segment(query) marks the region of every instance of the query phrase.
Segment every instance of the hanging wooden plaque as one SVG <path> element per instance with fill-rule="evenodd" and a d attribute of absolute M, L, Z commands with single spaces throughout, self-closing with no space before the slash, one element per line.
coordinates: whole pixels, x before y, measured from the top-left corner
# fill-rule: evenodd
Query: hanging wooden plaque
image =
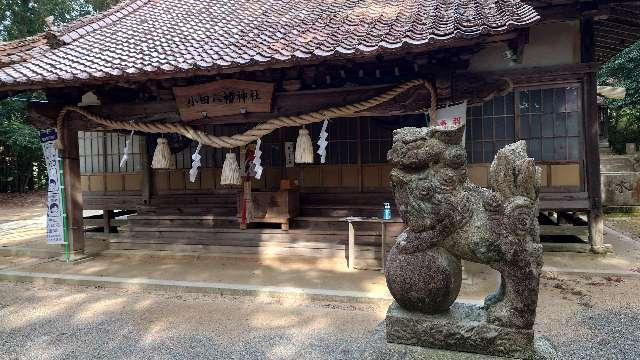
<path fill-rule="evenodd" d="M 274 84 L 231 79 L 227 79 L 200 85 L 173 88 L 178 109 L 182 120 L 187 121 L 210 117 L 257 112 L 270 112 L 274 88 Z"/>

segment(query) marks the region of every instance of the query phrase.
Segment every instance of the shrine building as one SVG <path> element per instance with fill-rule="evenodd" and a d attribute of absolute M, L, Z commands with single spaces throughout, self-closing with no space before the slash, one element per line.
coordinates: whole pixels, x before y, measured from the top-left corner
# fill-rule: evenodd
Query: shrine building
<path fill-rule="evenodd" d="M 512 0 L 464 0 L 442 1 L 404 0 L 256 0 L 247 2 L 200 0 L 126 0 L 106 12 L 86 17 L 27 39 L 0 44 L 0 99 L 26 92 L 39 92 L 46 100 L 29 103 L 29 121 L 39 129 L 55 128 L 61 144 L 71 251 L 80 255 L 85 248 L 85 235 L 97 227 L 117 234 L 109 237 L 110 249 L 350 258 L 349 267 L 376 268 L 403 226 L 390 190 L 387 155 L 395 128 L 435 125 L 464 126 L 469 178 L 478 185 L 488 186 L 488 169 L 497 151 L 507 144 L 526 139 L 528 152 L 542 170 L 539 220 L 546 249 L 566 240 L 576 248 L 604 252 L 596 81 L 598 66 L 640 38 L 640 7 L 636 1 Z M 85 210 L 103 211 L 102 216 L 84 216 Z M 386 202 L 392 217 L 382 222 Z M 349 233 L 355 237 L 355 246 L 349 246 Z"/>

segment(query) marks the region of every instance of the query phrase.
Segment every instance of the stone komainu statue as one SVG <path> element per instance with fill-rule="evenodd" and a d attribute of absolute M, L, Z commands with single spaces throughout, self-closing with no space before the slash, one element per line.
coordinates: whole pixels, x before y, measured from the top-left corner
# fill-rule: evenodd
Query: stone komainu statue
<path fill-rule="evenodd" d="M 526 143 L 521 141 L 508 145 L 499 151 L 491 166 L 489 176 L 489 189 L 472 184 L 468 179 L 466 165 L 466 151 L 461 145 L 464 128 L 448 129 L 431 127 L 427 128 L 405 128 L 394 131 L 392 148 L 387 157 L 394 166 L 390 178 L 397 206 L 407 228 L 398 238 L 388 256 L 385 270 L 389 289 L 398 304 L 406 309 L 432 314 L 446 311 L 457 298 L 461 283 L 461 259 L 488 265 L 501 273 L 502 278 L 499 290 L 485 299 L 488 322 L 498 326 L 530 330 L 534 324 L 538 293 L 539 277 L 542 265 L 542 250 L 537 219 L 540 170 L 526 154 Z"/>

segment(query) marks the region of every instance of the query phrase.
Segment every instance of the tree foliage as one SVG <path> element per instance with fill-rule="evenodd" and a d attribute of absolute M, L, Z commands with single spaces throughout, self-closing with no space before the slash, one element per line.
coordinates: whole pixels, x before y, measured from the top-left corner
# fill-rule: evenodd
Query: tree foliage
<path fill-rule="evenodd" d="M 614 100 L 610 99 L 606 101 L 610 107 L 618 109 L 625 108 L 640 108 L 640 42 L 637 42 L 613 58 L 602 66 L 598 75 L 599 79 L 599 85 L 604 85 L 622 87 L 626 88 L 626 95 L 624 99 L 620 100 Z"/>
<path fill-rule="evenodd" d="M 46 172 L 42 159 L 42 153 L 36 129 L 26 123 L 26 117 L 25 108 L 30 96 L 5 100 L 0 103 L 0 176 L 0 190 L 7 191 L 24 191 L 38 187 L 46 182 Z"/>
<path fill-rule="evenodd" d="M 613 99 L 606 99 L 606 105 L 608 106 L 609 122 L 609 142 L 613 150 L 618 153 L 623 153 L 625 148 L 625 143 L 640 143 L 640 42 L 637 42 L 619 54 L 603 65 L 598 75 L 599 85 L 604 85 L 622 87 L 626 88 L 626 95 L 624 99 L 617 100 Z"/>
<path fill-rule="evenodd" d="M 0 191 L 23 191 L 39 187 L 45 181 L 44 176 L 42 154 L 37 130 L 27 123 L 26 104 L 32 98 L 32 94 L 24 94 L 20 96 L 0 101 Z M 119 0 L 1 0 L 0 5 L 0 41 L 9 41 L 29 37 L 42 32 L 46 29 L 46 18 L 50 16 L 54 17 L 54 24 L 60 24 L 68 22 L 80 17 L 104 10 L 116 4 Z"/>

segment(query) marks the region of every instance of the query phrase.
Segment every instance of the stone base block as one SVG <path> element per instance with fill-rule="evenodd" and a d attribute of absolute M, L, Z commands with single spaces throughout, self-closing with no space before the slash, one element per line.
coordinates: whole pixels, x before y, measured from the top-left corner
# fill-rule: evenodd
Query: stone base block
<path fill-rule="evenodd" d="M 388 310 L 385 322 L 387 342 L 430 348 L 448 350 L 522 359 L 545 359 L 550 357 L 537 350 L 534 340 L 534 330 L 515 329 L 496 326 L 486 322 L 486 313 L 480 306 L 468 304 L 456 303 L 445 313 L 430 315 L 407 311 L 394 302 Z"/>
<path fill-rule="evenodd" d="M 336 358 L 342 360 L 453 360 L 504 360 L 504 357 L 499 357 L 479 354 L 436 349 L 392 343 L 387 342 L 385 336 L 385 325 L 383 321 L 366 340 L 352 349 L 341 349 L 340 353 Z M 537 336 L 534 341 L 535 353 L 536 359 L 541 359 L 548 360 L 557 358 L 554 351 L 549 342 L 545 339 Z"/>

